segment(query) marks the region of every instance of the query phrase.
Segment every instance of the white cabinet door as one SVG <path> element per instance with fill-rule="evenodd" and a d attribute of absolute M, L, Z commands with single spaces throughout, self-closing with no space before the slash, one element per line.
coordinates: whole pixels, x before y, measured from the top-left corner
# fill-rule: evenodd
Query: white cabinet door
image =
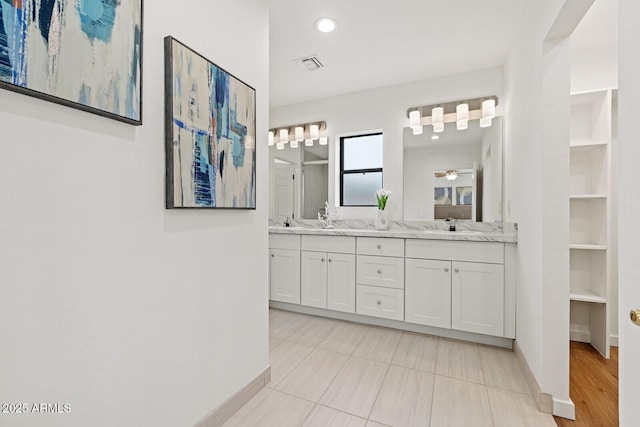
<path fill-rule="evenodd" d="M 503 336 L 504 332 L 504 265 L 462 262 L 452 262 L 453 273 L 452 278 L 452 327 L 459 330 L 497 336 Z"/>
<path fill-rule="evenodd" d="M 301 299 L 300 304 L 320 308 L 327 308 L 327 254 L 322 252 L 302 251 L 301 259 L 302 261 L 301 269 L 302 273 L 301 286 Z"/>
<path fill-rule="evenodd" d="M 287 249 L 270 249 L 270 295 L 271 300 L 276 301 L 298 304 L 300 303 L 300 251 Z"/>
<path fill-rule="evenodd" d="M 405 313 L 405 321 L 420 324 L 444 328 L 451 328 L 451 261 L 413 259 L 406 259 Z"/>
<path fill-rule="evenodd" d="M 327 281 L 327 309 L 351 313 L 355 313 L 355 302 L 356 290 L 355 286 L 356 268 L 355 255 L 347 254 L 336 254 L 330 253 L 328 256 Z"/>

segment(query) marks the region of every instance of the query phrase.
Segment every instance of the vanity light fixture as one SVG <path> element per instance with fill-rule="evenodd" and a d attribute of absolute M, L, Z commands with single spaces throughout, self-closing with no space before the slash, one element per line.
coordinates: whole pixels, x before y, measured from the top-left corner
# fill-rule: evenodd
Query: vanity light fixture
<path fill-rule="evenodd" d="M 328 143 L 328 137 L 324 136 L 319 138 L 319 145 L 327 145 Z"/>
<path fill-rule="evenodd" d="M 444 124 L 455 122 L 457 130 L 464 130 L 468 128 L 469 120 L 480 120 L 480 127 L 487 127 L 492 125 L 492 120 L 496 114 L 496 108 L 499 99 L 495 96 L 486 96 L 484 97 L 409 108 L 406 113 L 409 118 L 409 124 L 415 136 L 421 134 L 422 126 L 433 125 L 433 133 L 439 133 L 444 131 Z M 416 126 L 419 122 L 420 126 Z"/>
<path fill-rule="evenodd" d="M 328 140 L 326 136 L 322 135 L 326 129 L 326 123 L 323 121 L 317 121 L 308 123 L 285 126 L 280 126 L 269 130 L 269 137 L 268 141 L 270 146 L 277 142 L 276 149 L 283 149 L 285 144 L 290 143 L 291 148 L 298 148 L 303 141 L 306 146 L 312 146 L 315 140 L 319 140 L 320 144 L 327 145 Z M 276 135 L 278 135 L 278 139 L 276 141 Z M 323 137 L 325 141 L 323 144 Z"/>
<path fill-rule="evenodd" d="M 315 21 L 314 26 L 318 31 L 325 33 L 329 33 L 335 30 L 337 26 L 337 22 L 335 19 L 328 17 L 322 17 Z"/>
<path fill-rule="evenodd" d="M 281 128 L 279 132 L 279 142 L 283 144 L 286 143 L 288 143 L 288 129 L 286 128 Z"/>
<path fill-rule="evenodd" d="M 436 134 L 444 131 L 444 108 L 440 106 L 437 106 L 432 109 L 432 120 L 433 130 Z"/>
<path fill-rule="evenodd" d="M 469 114 L 469 104 L 465 102 L 466 103 L 461 103 L 456 106 L 456 126 L 457 130 L 465 130 L 468 128 Z"/>

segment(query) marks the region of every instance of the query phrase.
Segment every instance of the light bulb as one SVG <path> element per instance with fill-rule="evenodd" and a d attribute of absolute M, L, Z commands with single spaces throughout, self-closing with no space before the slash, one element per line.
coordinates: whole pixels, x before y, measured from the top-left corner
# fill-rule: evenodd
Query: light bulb
<path fill-rule="evenodd" d="M 304 139 L 304 128 L 301 126 L 296 126 L 295 129 L 295 139 L 298 141 L 300 141 Z"/>
<path fill-rule="evenodd" d="M 480 121 L 480 127 L 483 128 L 490 127 L 492 124 L 492 118 L 488 117 L 490 118 L 481 118 Z"/>
<path fill-rule="evenodd" d="M 442 107 L 436 107 L 432 109 L 432 123 L 434 132 L 443 132 L 444 130 L 444 108 Z"/>
<path fill-rule="evenodd" d="M 319 138 L 319 127 L 317 124 L 313 124 L 311 125 L 310 126 L 310 139 L 314 140 Z"/>
<path fill-rule="evenodd" d="M 464 130 L 468 128 L 469 112 L 469 105 L 466 103 L 462 103 L 457 105 L 456 110 L 456 126 L 457 130 Z"/>
<path fill-rule="evenodd" d="M 319 140 L 319 144 L 322 145 L 327 145 L 328 143 L 328 137 L 324 136 L 326 137 L 320 137 Z"/>
<path fill-rule="evenodd" d="M 488 99 L 482 102 L 482 118 L 486 119 L 487 118 L 491 118 L 491 119 L 495 117 L 495 111 L 496 107 L 495 100 L 493 99 Z"/>
<path fill-rule="evenodd" d="M 284 129 L 280 129 L 279 133 L 280 139 L 280 143 L 287 143 L 288 141 L 288 129 L 282 128 Z"/>
<path fill-rule="evenodd" d="M 268 145 L 271 146 L 273 146 L 275 142 L 274 140 L 275 136 L 273 131 L 269 131 L 268 141 Z"/>
<path fill-rule="evenodd" d="M 290 143 L 290 147 L 293 148 L 298 148 L 298 140 L 292 140 Z"/>
<path fill-rule="evenodd" d="M 305 146 L 313 146 L 313 140 L 311 139 L 306 139 L 305 142 Z"/>
<path fill-rule="evenodd" d="M 409 126 L 413 128 L 420 126 L 421 128 L 421 115 L 419 110 L 414 110 L 409 113 Z"/>

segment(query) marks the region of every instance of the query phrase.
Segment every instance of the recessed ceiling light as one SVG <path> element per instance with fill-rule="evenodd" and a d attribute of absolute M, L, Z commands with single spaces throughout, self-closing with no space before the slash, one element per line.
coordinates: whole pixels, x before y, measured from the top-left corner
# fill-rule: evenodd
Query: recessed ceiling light
<path fill-rule="evenodd" d="M 440 139 L 439 135 L 432 135 L 431 138 L 432 140 L 436 140 Z"/>
<path fill-rule="evenodd" d="M 335 19 L 328 17 L 324 17 L 315 21 L 314 25 L 317 30 L 324 33 L 328 33 L 334 31 L 337 26 L 337 22 Z"/>

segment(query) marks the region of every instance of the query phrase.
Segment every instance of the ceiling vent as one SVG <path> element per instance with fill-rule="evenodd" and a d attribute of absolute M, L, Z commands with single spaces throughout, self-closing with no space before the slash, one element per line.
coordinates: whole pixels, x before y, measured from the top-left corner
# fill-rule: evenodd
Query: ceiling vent
<path fill-rule="evenodd" d="M 293 61 L 301 66 L 308 71 L 315 71 L 324 67 L 320 60 L 318 59 L 316 55 L 311 55 L 311 56 L 300 58 Z"/>

